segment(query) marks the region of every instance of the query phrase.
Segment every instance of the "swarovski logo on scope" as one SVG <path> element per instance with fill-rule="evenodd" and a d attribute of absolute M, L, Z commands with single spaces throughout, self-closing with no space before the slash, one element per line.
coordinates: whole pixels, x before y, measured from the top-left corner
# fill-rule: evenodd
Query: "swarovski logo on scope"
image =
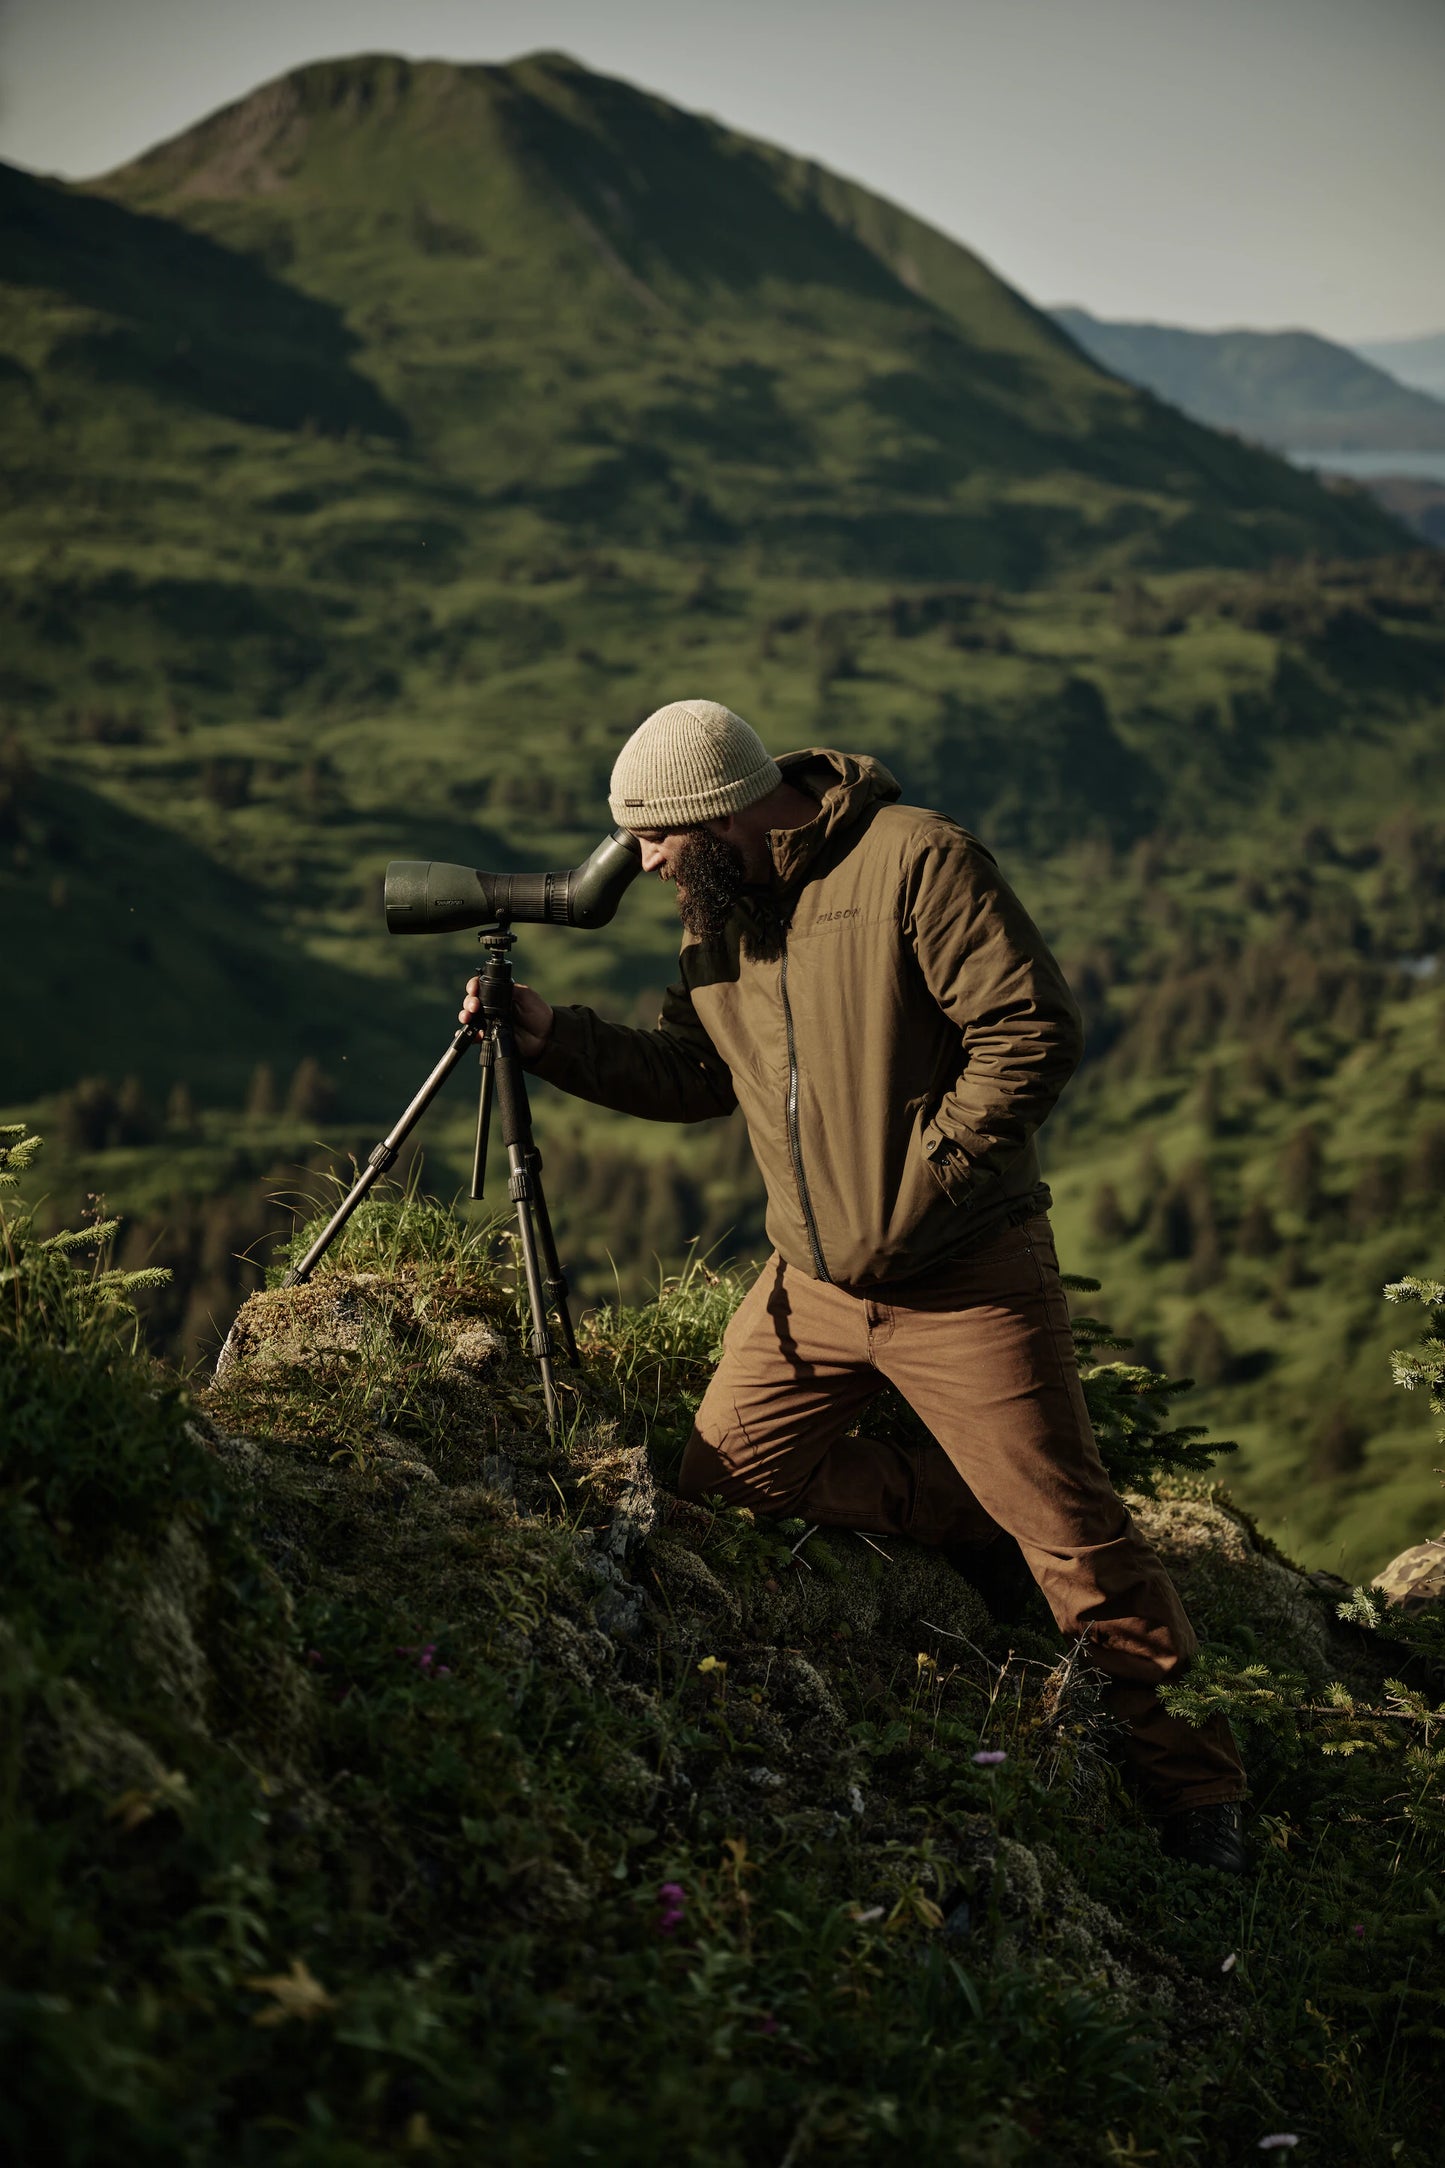
<path fill-rule="evenodd" d="M 602 841 L 582 865 L 568 871 L 533 873 L 491 873 L 444 862 L 392 861 L 387 868 L 384 899 L 387 928 L 393 934 L 444 933 L 492 924 L 545 923 L 597 928 L 614 918 L 623 893 L 641 870 L 641 848 L 635 837 L 620 827 Z"/>

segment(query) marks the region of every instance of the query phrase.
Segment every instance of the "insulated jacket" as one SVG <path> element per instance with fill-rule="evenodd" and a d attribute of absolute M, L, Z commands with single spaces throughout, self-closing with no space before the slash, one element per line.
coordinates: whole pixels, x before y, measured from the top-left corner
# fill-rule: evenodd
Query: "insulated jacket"
<path fill-rule="evenodd" d="M 558 1007 L 549 1043 L 530 1069 L 576 1096 L 651 1119 L 692 1121 L 742 1110 L 768 1195 L 767 1236 L 790 1267 L 849 1287 L 919 1274 L 991 1231 L 1048 1207 L 1032 1140 L 1083 1050 L 1079 1013 L 1056 962 L 984 846 L 942 814 L 899 805 L 899 784 L 872 758 L 816 749 L 782 758 L 783 779 L 820 802 L 811 823 L 768 835 L 785 933 L 780 954 L 765 962 L 743 952 L 750 907 L 744 902 L 716 938 L 687 937 L 655 1031 L 614 1025 L 582 1007 Z"/>

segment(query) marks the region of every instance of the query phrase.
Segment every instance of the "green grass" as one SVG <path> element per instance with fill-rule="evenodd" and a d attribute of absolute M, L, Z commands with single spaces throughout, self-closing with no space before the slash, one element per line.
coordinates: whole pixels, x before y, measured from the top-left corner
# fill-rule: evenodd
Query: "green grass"
<path fill-rule="evenodd" d="M 1378 1288 L 1429 1264 L 1437 1193 L 1411 1172 L 1431 1122 L 1428 1082 L 1438 1064 L 1439 983 L 1398 968 L 1439 948 L 1438 729 L 1414 682 L 1439 633 L 1434 584 L 1424 564 L 1388 581 L 1377 567 L 1328 579 L 1162 583 L 1120 595 L 900 600 L 771 632 L 758 684 L 774 743 L 814 735 L 786 699 L 818 702 L 816 736 L 876 747 L 917 797 L 967 810 L 961 794 L 993 789 L 977 823 L 996 845 L 1086 1000 L 1091 1056 L 1045 1136 L 1067 1262 L 1108 1279 L 1115 1323 L 1185 1370 L 1195 1312 L 1207 1311 L 1233 1352 L 1206 1384 L 1210 1417 L 1245 1446 L 1234 1480 L 1253 1511 L 1310 1563 L 1362 1573 L 1437 1529 L 1433 1466 L 1391 1401 Z M 470 941 L 389 942 L 347 859 L 327 892 L 328 837 L 280 787 L 232 813 L 209 809 L 238 871 L 216 875 L 198 858 L 190 908 L 159 920 L 164 962 L 121 959 L 92 992 L 67 911 L 45 903 L 45 877 L 97 884 L 84 923 L 104 917 L 102 821 L 117 858 L 130 831 L 97 791 L 73 858 L 55 857 L 49 763 L 24 784 L 8 881 L 34 932 L 12 955 L 17 1013 L 55 1020 L 20 1037 L 11 1065 L 33 1088 L 14 1108 L 57 1128 L 64 1109 L 32 1090 L 105 1067 L 138 1073 L 158 1111 L 178 1075 L 201 1104 L 192 1132 L 128 1149 L 62 1153 L 50 1178 L 60 1216 L 99 1190 L 132 1220 L 127 1257 L 165 1256 L 188 1291 L 151 1305 L 176 1350 L 211 1349 L 259 1270 L 233 1261 L 286 1226 L 268 1197 L 307 1189 L 298 1162 L 370 1148 L 446 1041 Z M 950 633 L 980 617 L 1009 643 L 963 652 L 966 665 L 1106 685 L 1118 737 L 1182 747 L 1193 696 L 1210 689 L 1245 725 L 1253 714 L 1239 675 L 1252 655 L 1258 702 L 1272 680 L 1311 684 L 1331 716 L 1329 736 L 1246 740 L 1283 773 L 1254 772 L 1247 809 L 1226 767 L 1205 797 L 1181 764 L 1177 811 L 1153 830 L 1101 797 L 1094 837 L 1067 841 L 1001 764 L 991 786 L 972 763 L 973 725 L 943 726 L 960 660 Z M 533 1096 L 563 1253 L 586 1299 L 635 1296 L 694 1239 L 721 1257 L 752 1252 L 761 1236 L 760 1197 L 738 1123 L 688 1133 L 612 1119 L 539 1088 Z M 525 834 L 532 862 L 572 862 L 592 835 L 564 747 L 539 777 L 503 776 L 489 792 L 484 831 L 461 826 L 419 728 L 397 741 L 378 787 L 385 734 L 334 740 L 335 789 L 380 790 L 365 817 L 379 861 L 386 846 L 503 863 Z M 641 883 L 601 935 L 525 929 L 517 968 L 547 992 L 647 1023 L 670 971 L 676 932 L 666 891 Z M 1200 1161 L 1216 1199 L 1221 1269 L 1202 1281 L 1193 1255 L 1159 1258 L 1144 1228 L 1151 1153 L 1173 1182 Z M 331 1119 L 259 1122 L 241 1112 L 249 1073 L 264 1056 L 279 1073 L 314 1050 L 341 1094 Z M 418 1133 L 432 1188 L 449 1195 L 467 1180 L 474 1099 L 465 1070 Z M 1323 1142 L 1323 1196 L 1314 1223 L 1282 1204 L 1280 1158 L 1307 1125 Z M 294 922 L 246 882 L 247 853 L 269 851 L 304 869 L 316 900 Z M 1391 660 L 1364 691 L 1352 687 L 1332 621 L 1354 611 Z M 146 749 L 81 746 L 61 758 L 103 763 L 108 793 L 148 794 Z M 1235 1256 L 1237 1226 L 1253 1201 L 1271 1205 L 1278 1245 L 1267 1258 Z M 1038 769 L 1062 777 L 1050 821 L 1086 804 L 1083 777 L 1056 749 Z M 239 917 L 263 977 L 215 978 Z M 1105 1184 L 1117 1190 L 1133 1231 L 1101 1241 L 1094 1206 Z M 150 863 L 167 864 L 166 804 L 151 798 Z M 147 853 L 126 860 L 130 894 L 142 894 Z M 1235 1015 L 1236 989 L 1263 970 L 1262 989 Z M 1308 797 L 1297 774 L 1308 759 L 1326 778 Z M 1002 676 L 976 711 L 1005 714 Z M 1401 776 L 1412 777 L 1417 814 L 1399 814 Z M 409 830 L 387 812 L 391 791 L 408 805 Z M 851 674 L 818 684 L 819 657 Z M 85 1002 L 55 1001 L 71 983 L 88 987 Z M 559 712 L 570 659 L 556 659 Z"/>
<path fill-rule="evenodd" d="M 890 1566 L 849 1537 L 812 1538 L 799 1565 L 791 1531 L 646 1495 L 702 1382 L 736 1286 L 698 1269 L 588 1333 L 568 1451 L 549 1453 L 505 1262 L 420 1196 L 368 1206 L 310 1288 L 261 1296 L 243 1318 L 232 1366 L 198 1405 L 133 1352 L 125 1316 L 68 1267 L 6 1206 L 0 1348 L 7 1761 L 0 1823 L 8 2146 L 66 2162 L 343 2162 L 474 2157 L 479 2139 L 523 2163 L 946 2158 L 982 2163 L 1231 2158 L 1288 2129 L 1313 2156 L 1425 2168 L 1438 2126 L 1438 2032 L 1428 1977 L 1437 1930 L 1440 1752 L 1424 1654 L 1333 1621 L 1325 1600 L 1249 1545 L 1231 1568 L 1217 1539 L 1232 1521 L 1196 1476 L 1154 1508 L 1185 1528 L 1208 1645 L 1195 1690 L 1236 1712 L 1256 1781 L 1253 1870 L 1240 1886 L 1168 1864 L 1112 1774 L 1090 1687 L 1037 1627 L 995 1625 L 957 1575 L 899 1544 Z M 609 1542 L 622 1498 L 639 1531 L 630 1553 Z"/>
<path fill-rule="evenodd" d="M 1221 584 L 1124 598 L 1136 613 L 1190 609 L 1182 631 L 1124 630 L 1118 597 L 1014 599 L 986 604 L 1016 652 L 981 651 L 989 666 L 1034 671 L 1041 652 L 1078 679 L 1095 641 L 1100 679 L 1156 647 L 1174 669 L 1197 634 L 1197 690 L 1252 642 L 1337 706 L 1329 741 L 1345 799 L 1305 798 L 1288 764 L 1322 751 L 1285 742 L 1283 780 L 1257 787 L 1248 818 L 1214 795 L 1178 825 L 1136 834 L 1127 808 L 1112 834 L 1045 851 L 1006 770 L 979 826 L 1009 834 L 1010 802 L 1020 808 L 1005 860 L 1086 999 L 1088 1066 L 1045 1135 L 1067 1262 L 1108 1278 L 1115 1321 L 1179 1367 L 1201 1308 L 1233 1353 L 1206 1382 L 1209 1415 L 1245 1448 L 1234 1480 L 1253 1511 L 1310 1562 L 1353 1574 L 1438 1530 L 1431 1461 L 1392 1404 L 1377 1290 L 1387 1279 L 1428 1268 L 1437 1194 L 1411 1172 L 1431 1122 L 1428 1084 L 1438 1064 L 1437 980 L 1409 979 L 1398 962 L 1439 948 L 1439 880 L 1430 713 L 1411 692 L 1411 657 L 1430 650 L 1429 585 L 1384 587 L 1376 571 L 1328 586 Z M 217 818 L 240 865 L 229 877 L 197 857 L 189 907 L 159 917 L 155 952 L 108 968 L 93 990 L 73 935 L 106 915 L 101 884 L 110 863 L 143 895 L 147 863 L 168 864 L 158 799 L 148 857 L 98 792 L 73 857 L 54 857 L 51 766 L 26 783 L 8 881 L 31 929 L 12 956 L 17 1015 L 55 1019 L 16 1046 L 15 1079 L 31 1078 L 14 1110 L 55 1125 L 64 1110 L 33 1087 L 135 1072 L 158 1109 L 183 1077 L 201 1113 L 185 1136 L 157 1131 L 156 1143 L 61 1155 L 51 1175 L 57 1215 L 103 1190 L 132 1223 L 127 1256 L 172 1261 L 188 1291 L 152 1302 L 173 1347 L 215 1346 L 239 1295 L 260 1280 L 239 1255 L 286 1225 L 267 1197 L 304 1191 L 313 1142 L 362 1154 L 386 1127 L 449 1036 L 459 982 L 472 965 L 465 938 L 402 944 L 345 884 L 283 929 L 284 911 L 222 907 L 245 896 L 245 852 L 279 850 L 308 867 L 312 830 L 283 792 Z M 761 1238 L 760 1199 L 738 1123 L 683 1135 L 664 1126 L 624 1123 L 545 1090 L 534 1093 L 563 1253 L 583 1294 L 632 1298 L 692 1241 L 746 1255 Z M 768 669 L 801 698 L 827 698 L 816 735 L 872 745 L 897 764 L 915 797 L 959 804 L 971 736 L 929 738 L 926 698 L 946 700 L 947 626 L 899 631 L 885 608 L 836 616 L 772 635 Z M 518 972 L 606 1012 L 649 1022 L 669 972 L 675 933 L 667 893 L 644 883 L 599 936 L 530 928 Z M 474 834 L 399 754 L 384 786 L 406 800 L 415 824 L 391 846 L 505 863 L 516 823 L 534 862 L 575 860 L 590 839 L 574 793 L 574 828 L 527 805 L 523 778 L 502 779 L 496 829 Z M 1222 1245 L 1219 1272 L 1153 1254 L 1142 1167 L 1152 1153 L 1172 1181 L 1202 1162 Z M 1354 694 L 1331 659 L 1329 635 L 1240 630 L 1238 620 L 1365 606 L 1401 648 L 1395 676 Z M 261 1122 L 242 1113 L 250 1070 L 315 1051 L 341 1093 L 331 1119 Z M 465 1183 L 472 1121 L 471 1071 L 464 1071 L 419 1132 L 430 1182 L 443 1195 Z M 1322 1203 L 1313 1223 L 1283 1204 L 1279 1163 L 1296 1135 L 1318 1128 L 1324 1159 Z M 1234 1255 L 1234 1233 L 1252 1200 L 1270 1204 L 1278 1240 L 1272 1255 Z M 814 685 L 817 622 L 851 642 L 850 676 Z M 129 747 L 74 755 L 109 763 L 107 790 L 140 797 L 146 782 Z M 84 891 L 84 926 L 49 903 L 40 866 Z M 1132 1232 L 1101 1240 L 1095 1204 L 1113 1184 Z M 255 946 L 228 985 L 216 983 L 238 923 Z M 1399 818 L 1400 777 L 1414 757 L 1419 817 Z M 1264 970 L 1263 990 L 1232 1016 L 1237 983 Z M 366 815 L 380 857 L 389 816 L 379 801 Z M 56 1002 L 56 988 L 86 986 L 86 1000 Z"/>

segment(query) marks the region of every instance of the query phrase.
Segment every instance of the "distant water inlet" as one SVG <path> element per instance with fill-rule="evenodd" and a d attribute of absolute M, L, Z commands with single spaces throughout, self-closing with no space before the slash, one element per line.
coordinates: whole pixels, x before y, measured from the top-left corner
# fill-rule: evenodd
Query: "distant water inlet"
<path fill-rule="evenodd" d="M 1286 456 L 1295 465 L 1360 479 L 1383 477 L 1405 477 L 1445 484 L 1445 450 L 1401 451 L 1307 451 L 1289 451 Z"/>

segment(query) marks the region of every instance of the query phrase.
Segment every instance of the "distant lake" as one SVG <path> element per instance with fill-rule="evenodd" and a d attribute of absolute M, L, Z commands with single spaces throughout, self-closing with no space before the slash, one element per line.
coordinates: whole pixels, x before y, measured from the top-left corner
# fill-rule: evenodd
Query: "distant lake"
<path fill-rule="evenodd" d="M 1445 484 L 1445 450 L 1408 452 L 1338 451 L 1291 451 L 1285 455 L 1295 465 L 1352 477 L 1403 476 Z"/>

